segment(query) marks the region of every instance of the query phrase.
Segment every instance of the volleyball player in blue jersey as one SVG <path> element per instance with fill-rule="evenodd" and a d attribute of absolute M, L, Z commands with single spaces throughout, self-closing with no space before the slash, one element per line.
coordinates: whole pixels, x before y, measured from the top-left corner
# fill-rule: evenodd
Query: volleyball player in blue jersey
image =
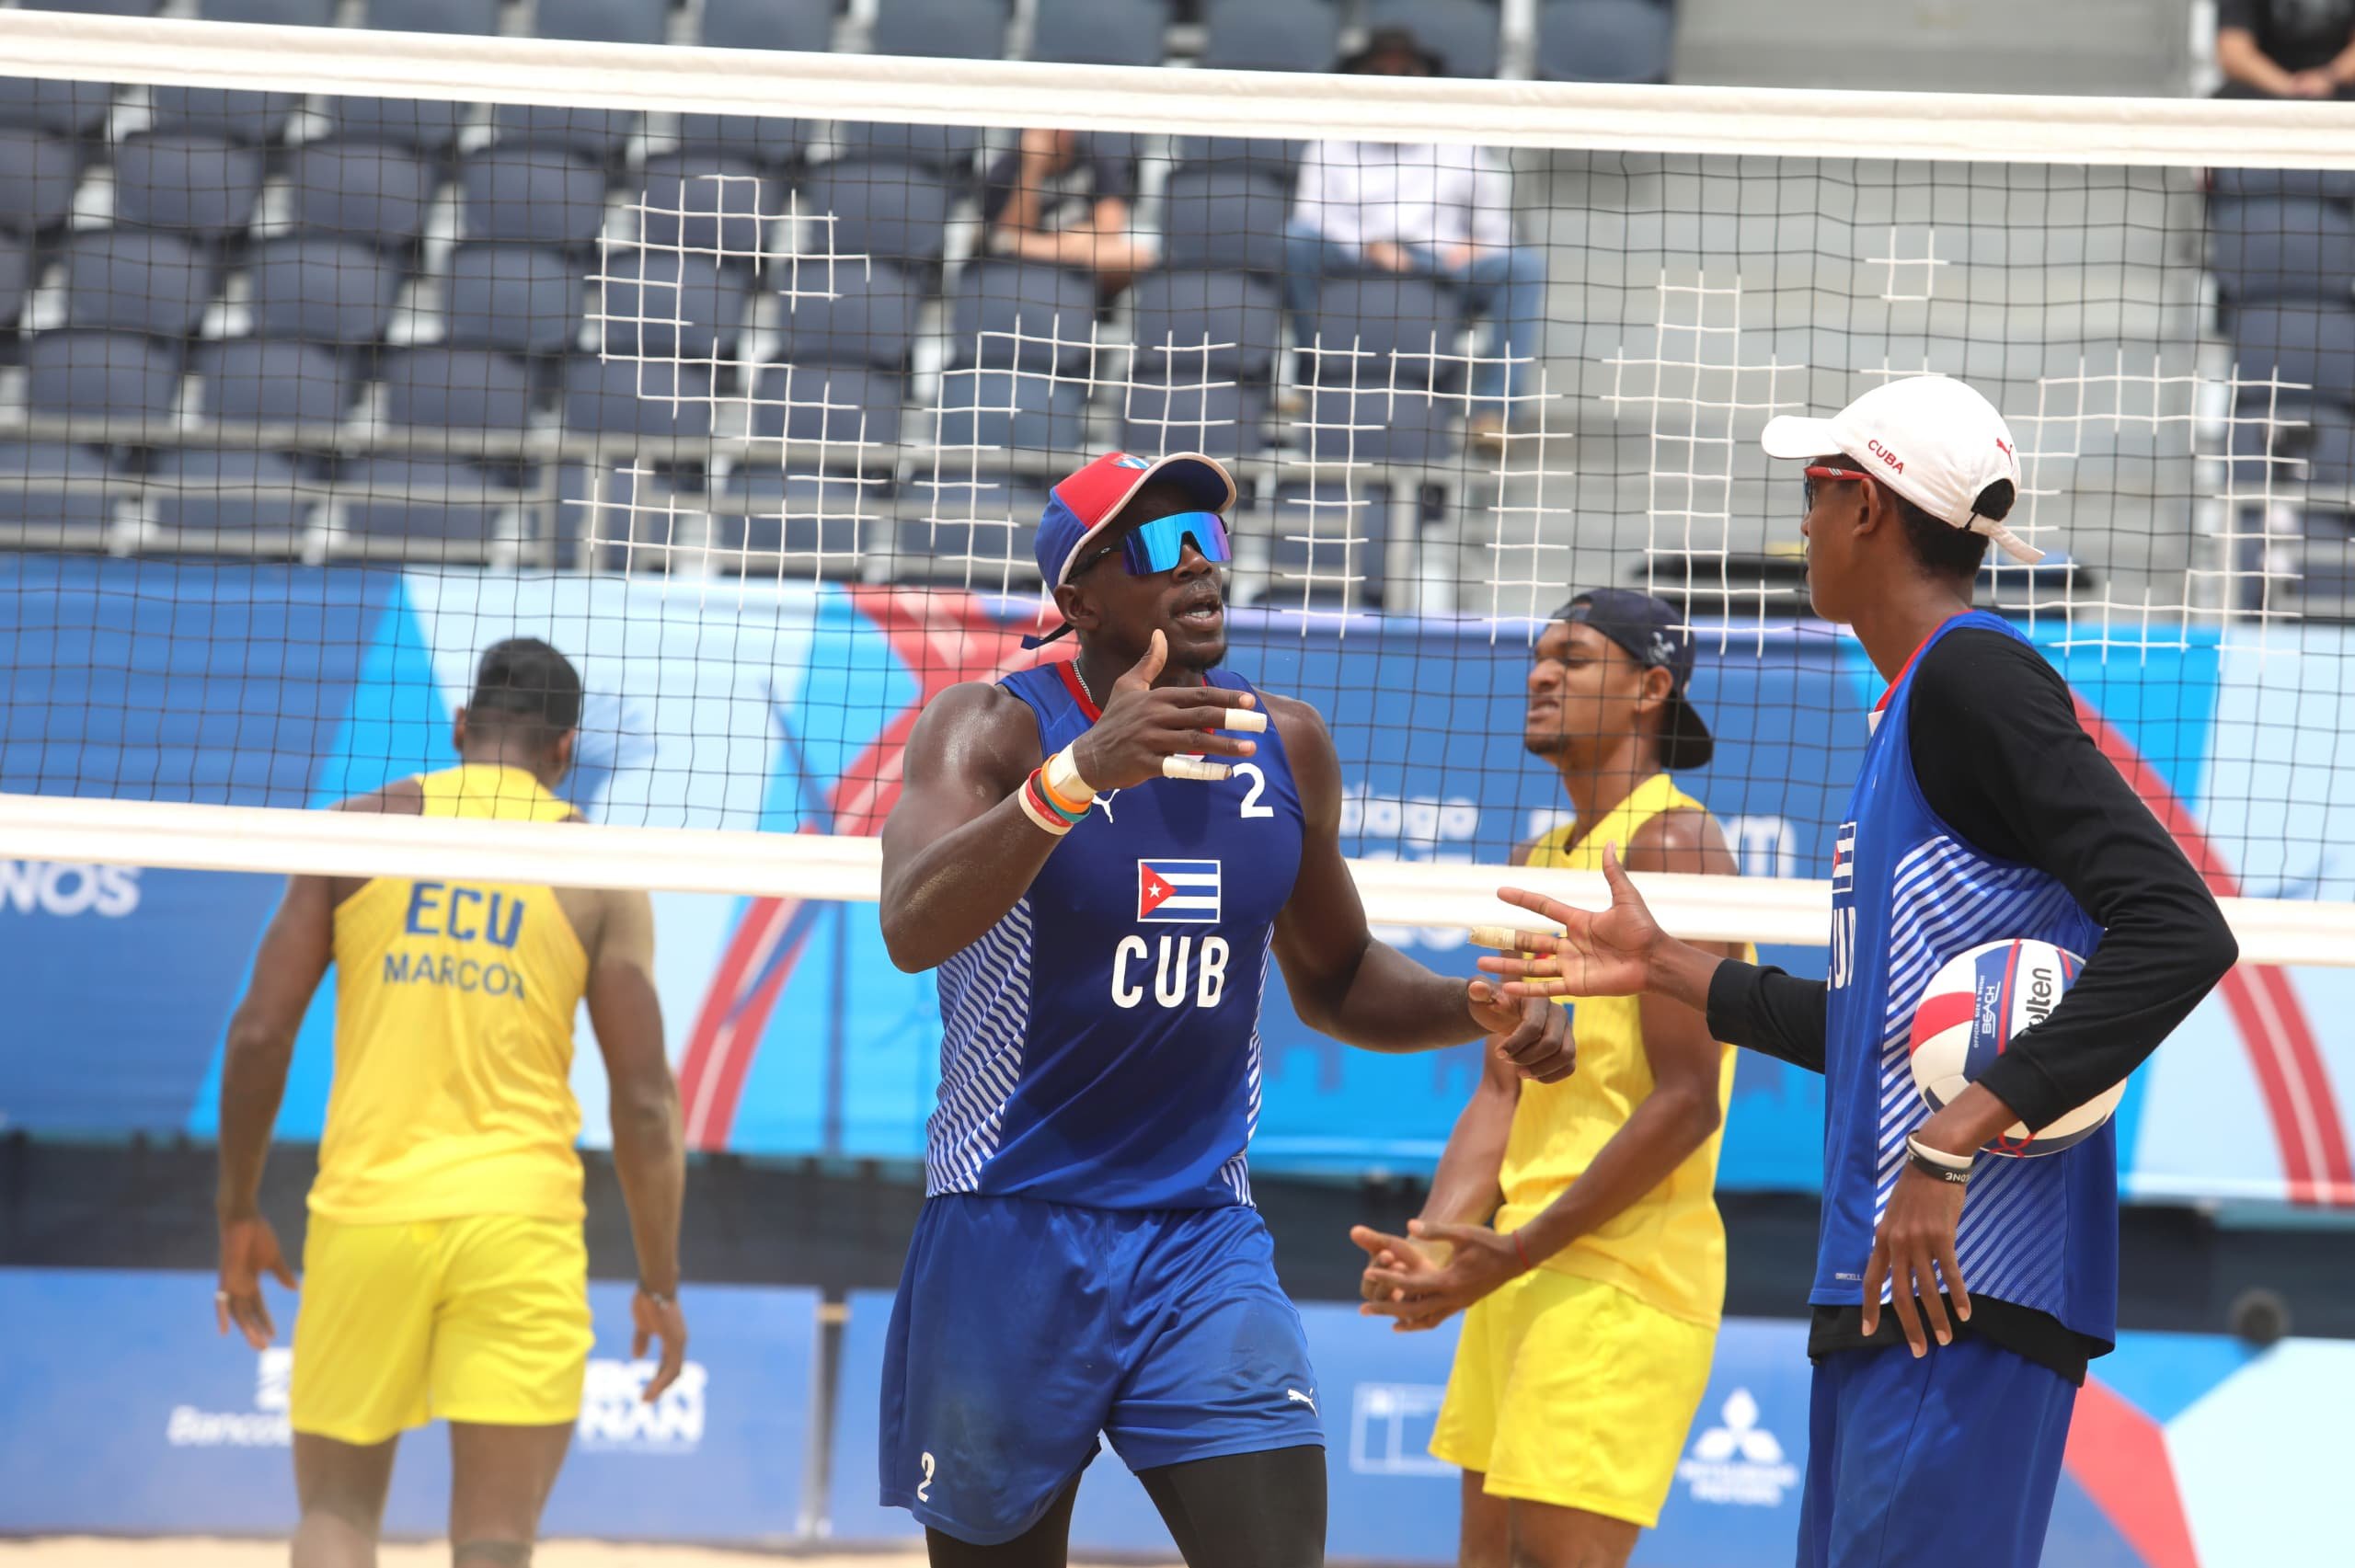
<path fill-rule="evenodd" d="M 1223 577 L 1233 480 L 1210 458 L 1109 454 L 1056 486 L 1038 535 L 1039 564 L 1079 649 L 1074 659 L 951 690 L 928 707 L 908 741 L 904 790 L 883 831 L 882 932 L 896 964 L 937 971 L 944 1027 L 941 1084 L 927 1139 L 927 1196 L 902 1275 L 889 1334 L 879 1451 L 882 1500 L 915 1512 L 937 1568 L 1061 1568 L 1078 1479 L 1104 1437 L 1142 1480 L 1194 1568 L 1311 1568 L 1323 1561 L 1324 1434 L 1300 1319 L 1276 1282 L 1269 1235 L 1251 1204 L 1246 1153 L 1259 1105 L 1258 1013 L 1271 958 L 1304 1022 L 1351 1045 L 1388 1052 L 1429 1049 L 1486 1036 L 1527 1076 L 1551 1082 L 1571 1068 L 1563 1011 L 1540 999 L 1507 1004 L 1483 981 L 1441 977 L 1373 940 L 1338 845 L 1342 785 L 1333 743 L 1315 711 L 1224 671 Z"/>
<path fill-rule="evenodd" d="M 1817 612 L 1851 625 L 1887 685 L 1836 843 L 1830 979 L 1814 982 L 1703 952 L 1662 934 L 1614 861 L 1612 907 L 1595 914 L 1509 889 L 1507 898 L 1561 923 L 1565 934 L 1513 933 L 1511 944 L 1553 956 L 1483 958 L 1514 992 L 1660 993 L 1705 1009 L 1714 1036 L 1825 1073 L 1827 1107 L 1823 1200 L 1809 1347 L 1816 1367 L 1798 1562 L 1806 1568 L 2010 1568 L 2039 1560 L 2078 1385 L 2116 1337 L 2117 1129 L 2039 1158 L 1983 1155 L 1984 1145 L 2018 1121 L 2036 1130 L 2126 1078 L 2234 962 L 2234 941 L 2200 877 L 2079 724 L 2069 689 L 2017 629 L 1970 603 L 1987 541 L 2036 559 L 2001 523 L 2020 486 L 2011 434 L 1992 404 L 1959 382 L 1930 375 L 1885 383 L 1830 419 L 1776 418 L 1763 433 L 1770 456 L 1805 461 L 1809 583 Z M 1982 943 L 2039 937 L 2090 957 L 2080 979 L 2045 1020 L 2016 1037 L 1978 1082 L 1933 1116 L 1913 1086 L 1906 1049 L 1913 1013 L 1943 963 Z"/>

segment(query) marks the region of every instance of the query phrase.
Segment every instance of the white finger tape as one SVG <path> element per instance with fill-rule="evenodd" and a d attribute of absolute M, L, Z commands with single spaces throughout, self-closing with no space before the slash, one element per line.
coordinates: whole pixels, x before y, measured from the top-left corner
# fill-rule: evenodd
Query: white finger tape
<path fill-rule="evenodd" d="M 1230 708 L 1220 727 L 1227 730 L 1249 733 L 1264 733 L 1269 727 L 1268 715 L 1262 710 L 1244 708 Z"/>
<path fill-rule="evenodd" d="M 1517 947 L 1512 928 L 1498 925 L 1474 925 L 1469 929 L 1468 939 L 1473 945 L 1498 950 L 1513 950 Z"/>
<path fill-rule="evenodd" d="M 1227 778 L 1231 771 L 1227 765 L 1185 756 L 1173 755 L 1165 757 L 1162 766 L 1163 776 L 1174 779 L 1200 782 L 1219 782 Z"/>

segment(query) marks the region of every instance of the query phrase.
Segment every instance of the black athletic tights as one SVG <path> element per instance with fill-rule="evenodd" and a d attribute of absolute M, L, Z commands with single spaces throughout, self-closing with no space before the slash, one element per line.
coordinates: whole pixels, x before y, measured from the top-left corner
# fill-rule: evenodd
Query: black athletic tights
<path fill-rule="evenodd" d="M 1322 1568 L 1327 1516 L 1325 1449 L 1305 1446 L 1211 1459 L 1141 1471 L 1142 1480 L 1189 1568 Z M 1080 1480 L 1075 1478 L 1035 1527 L 1012 1541 L 990 1546 L 970 1544 L 934 1529 L 926 1531 L 931 1568 L 1066 1568 L 1070 1521 Z"/>

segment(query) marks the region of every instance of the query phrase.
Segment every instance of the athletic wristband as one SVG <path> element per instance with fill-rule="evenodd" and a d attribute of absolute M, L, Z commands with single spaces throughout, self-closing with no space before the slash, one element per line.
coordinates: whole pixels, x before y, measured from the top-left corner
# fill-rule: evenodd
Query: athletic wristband
<path fill-rule="evenodd" d="M 1051 804 L 1066 813 L 1084 818 L 1094 801 L 1097 791 L 1081 777 L 1073 756 L 1073 746 L 1068 745 L 1047 760 L 1042 768 L 1043 781 Z"/>
<path fill-rule="evenodd" d="M 1058 839 L 1068 834 L 1074 825 L 1074 820 L 1056 812 L 1048 805 L 1040 786 L 1039 777 L 1035 770 L 1017 790 L 1017 797 L 1023 813 L 1041 830 Z"/>
<path fill-rule="evenodd" d="M 1970 1179 L 1974 1162 L 1972 1157 L 1955 1154 L 1929 1147 L 1915 1135 L 1908 1135 L 1906 1142 L 1910 1162 L 1918 1171 L 1952 1185 L 1966 1185 Z"/>

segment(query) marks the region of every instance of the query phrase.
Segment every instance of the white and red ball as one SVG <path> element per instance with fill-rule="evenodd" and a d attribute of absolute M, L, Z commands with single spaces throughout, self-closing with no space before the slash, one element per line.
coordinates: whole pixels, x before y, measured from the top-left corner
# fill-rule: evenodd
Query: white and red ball
<path fill-rule="evenodd" d="M 1922 1097 L 1934 1111 L 1944 1107 L 1992 1065 L 2017 1035 L 2048 1016 L 2083 968 L 2080 956 L 2037 939 L 1991 942 L 1957 956 L 1939 969 L 1916 1008 L 1909 1043 L 1912 1074 Z M 2018 1156 L 2057 1153 L 2096 1134 L 2113 1114 L 2125 1091 L 2122 1082 L 2033 1135 L 2017 1122 L 1986 1146 L 1989 1152 Z"/>

